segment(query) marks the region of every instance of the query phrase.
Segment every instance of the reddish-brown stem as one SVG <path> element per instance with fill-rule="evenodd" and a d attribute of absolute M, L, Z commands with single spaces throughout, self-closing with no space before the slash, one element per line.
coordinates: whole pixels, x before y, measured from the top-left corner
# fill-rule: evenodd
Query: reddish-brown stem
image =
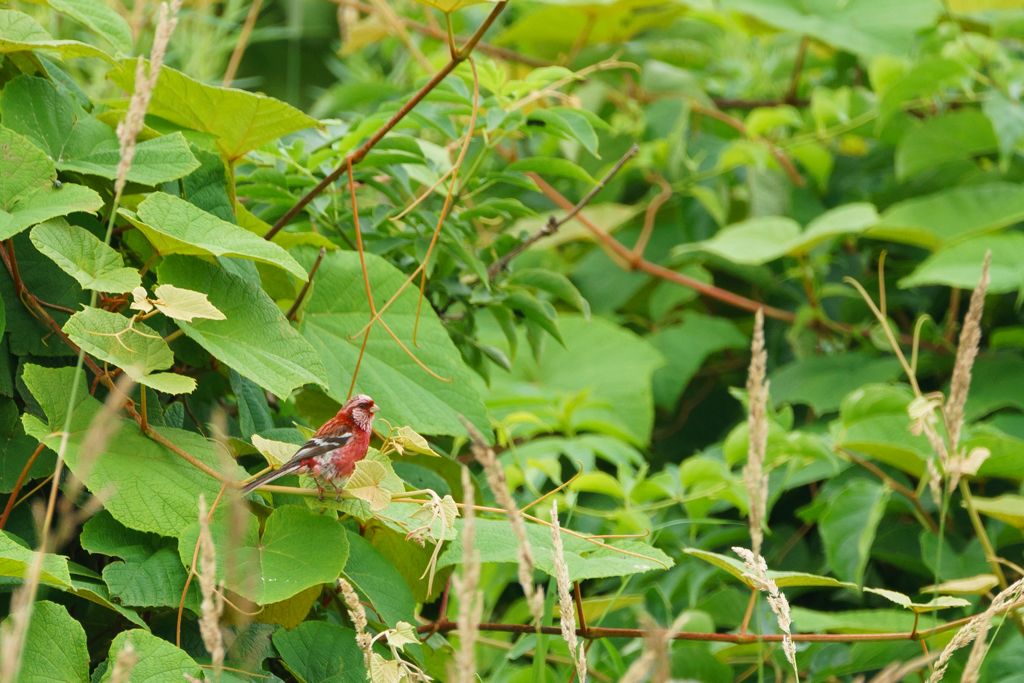
<path fill-rule="evenodd" d="M 584 613 L 581 593 L 578 581 L 574 581 L 574 596 L 579 623 L 578 632 L 586 638 L 589 631 Z"/>
<path fill-rule="evenodd" d="M 443 593 L 439 613 L 439 621 L 447 621 L 447 614 L 451 583 L 451 576 L 448 577 Z"/>
<path fill-rule="evenodd" d="M 886 633 L 857 633 L 815 634 L 809 633 L 793 634 L 792 639 L 798 642 L 871 642 L 923 640 L 938 634 L 961 628 L 975 617 L 966 617 L 923 630 Z M 782 642 L 785 634 L 766 634 L 762 635 L 722 633 L 676 632 L 671 638 L 678 640 L 721 642 L 745 644 L 759 642 Z M 560 627 L 523 624 L 482 623 L 478 625 L 480 631 L 519 633 L 541 633 L 554 635 L 562 633 Z M 586 639 L 613 638 L 647 638 L 658 631 L 640 629 L 589 627 L 587 635 L 579 634 Z M 444 621 L 418 626 L 418 632 L 435 631 L 445 633 L 459 628 L 457 622 Z M 1024 599 L 1000 609 L 999 614 L 1024 607 Z"/>
<path fill-rule="evenodd" d="M 474 34 L 470 38 L 456 56 L 452 59 L 415 94 L 368 140 L 354 152 L 348 155 L 345 161 L 313 188 L 285 213 L 263 237 L 268 240 L 272 239 L 279 231 L 311 201 L 337 180 L 347 168 L 362 161 L 372 148 L 410 112 L 467 57 L 506 6 L 507 0 L 497 4 Z"/>
<path fill-rule="evenodd" d="M 702 106 L 694 102 L 691 106 L 692 111 L 700 113 L 716 119 L 735 129 L 743 136 L 755 141 L 764 143 L 772 155 L 784 170 L 795 185 L 803 187 L 806 183 L 784 151 L 769 140 L 758 136 L 751 136 L 744 123 L 738 119 L 717 109 Z"/>
<path fill-rule="evenodd" d="M 632 266 L 656 276 L 693 289 L 702 294 L 739 308 L 753 312 L 763 310 L 765 316 L 791 323 L 797 319 L 794 313 L 766 305 L 647 261 L 641 258 L 635 258 L 630 250 L 587 218 L 581 211 L 574 217 L 586 227 L 608 248 Z M 532 172 L 526 174 L 535 181 L 546 196 L 566 210 L 572 209 L 573 205 L 538 175 Z"/>
<path fill-rule="evenodd" d="M 751 587 L 751 593 L 745 613 L 739 631 L 741 635 L 746 635 L 756 602 L 758 593 L 757 589 Z"/>
<path fill-rule="evenodd" d="M 326 248 L 322 246 L 310 271 L 309 277 L 299 293 L 295 301 L 286 314 L 286 319 L 293 320 L 297 312 L 308 292 L 311 286 L 314 277 L 326 253 Z"/>
<path fill-rule="evenodd" d="M 0 531 L 4 528 L 7 520 L 14 506 L 15 501 L 33 464 L 46 445 L 40 443 L 28 460 L 20 473 L 0 518 Z"/>
<path fill-rule="evenodd" d="M 809 40 L 805 35 L 801 40 L 795 60 L 793 69 L 787 91 L 784 97 L 784 102 L 794 105 L 797 101 L 797 94 L 804 64 Z"/>
<path fill-rule="evenodd" d="M 640 235 L 632 251 L 634 258 L 642 258 L 647 244 L 652 233 L 657 213 L 660 208 L 672 195 L 672 189 L 665 179 L 658 176 L 656 179 L 662 190 L 649 204 L 645 212 L 645 221 Z"/>

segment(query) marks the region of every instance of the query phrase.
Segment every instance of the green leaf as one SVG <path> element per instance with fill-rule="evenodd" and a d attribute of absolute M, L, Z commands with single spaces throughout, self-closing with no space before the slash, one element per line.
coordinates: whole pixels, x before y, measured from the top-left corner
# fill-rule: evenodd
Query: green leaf
<path fill-rule="evenodd" d="M 47 601 L 38 601 L 34 605 L 29 626 L 26 634 L 21 669 L 16 678 L 20 683 L 50 683 L 57 681 L 64 683 L 89 683 L 89 656 L 86 633 L 81 624 L 72 617 L 64 606 Z M 9 616 L 4 625 L 8 628 L 12 627 Z"/>
<path fill-rule="evenodd" d="M 136 382 L 169 393 L 189 393 L 195 389 L 196 383 L 192 378 L 172 373 L 154 374 L 160 370 L 168 370 L 174 363 L 174 356 L 170 348 L 163 338 L 145 324 L 116 313 L 90 307 L 86 308 L 70 317 L 63 329 L 67 336 L 88 353 L 99 359 L 119 367 Z"/>
<path fill-rule="evenodd" d="M 164 66 L 161 70 L 148 110 L 149 115 L 157 116 L 184 127 L 215 135 L 220 152 L 229 163 L 249 152 L 284 135 L 316 126 L 318 122 L 288 104 L 267 96 L 241 90 L 205 85 L 174 69 Z M 124 61 L 120 70 L 112 70 L 108 77 L 127 92 L 135 92 L 136 59 Z"/>
<path fill-rule="evenodd" d="M 998 90 L 992 89 L 982 106 L 982 110 L 989 119 L 999 143 L 1000 156 L 1004 164 L 1008 163 L 1009 158 L 1013 151 L 1024 138 L 1024 107 L 1018 102 L 1009 100 Z"/>
<path fill-rule="evenodd" d="M 133 420 L 119 418 L 102 454 L 80 452 L 85 435 L 102 404 L 79 387 L 81 397 L 73 413 L 66 457 L 68 466 L 85 484 L 90 491 L 106 495 L 104 506 L 119 522 L 130 528 L 176 538 L 197 519 L 199 493 L 212 502 L 220 490 L 221 482 L 200 470 L 171 451 L 144 435 Z M 74 368 L 51 369 L 27 364 L 23 377 L 25 384 L 46 412 L 47 424 L 30 415 L 23 416 L 26 431 L 55 451 L 59 448 L 60 434 L 68 404 L 67 393 L 70 389 Z M 201 462 L 215 469 L 223 467 L 215 444 L 194 433 L 166 427 L 154 427 L 155 431 Z M 249 475 L 236 465 L 227 476 L 240 480 Z"/>
<path fill-rule="evenodd" d="M 909 50 L 915 33 L 932 25 L 941 11 L 941 5 L 927 0 L 909 0 L 896 4 L 883 0 L 825 0 L 809 4 L 794 0 L 723 0 L 722 7 L 750 15 L 771 26 L 798 34 L 811 36 L 836 47 L 863 56 L 882 54 L 906 54 Z"/>
<path fill-rule="evenodd" d="M 904 179 L 945 162 L 967 159 L 996 151 L 999 145 L 990 121 L 984 114 L 976 110 L 964 110 L 950 113 L 940 117 L 928 119 L 922 124 L 904 135 L 897 146 L 895 162 L 896 175 L 898 179 Z"/>
<path fill-rule="evenodd" d="M 767 574 L 780 588 L 793 587 L 814 587 L 857 588 L 856 584 L 829 577 L 810 574 L 801 572 L 768 570 Z M 697 557 L 725 571 L 748 586 L 754 588 L 753 584 L 746 575 L 748 571 L 742 561 L 733 557 L 695 548 L 683 548 L 684 552 L 692 556 Z"/>
<path fill-rule="evenodd" d="M 621 576 L 671 568 L 674 561 L 658 549 L 636 540 L 612 543 L 615 548 L 628 551 L 624 553 L 608 548 L 603 548 L 591 542 L 563 532 L 562 537 L 565 559 L 571 580 Z M 474 550 L 480 551 L 480 562 L 517 563 L 517 541 L 507 520 L 476 519 Z M 526 527 L 537 568 L 554 577 L 554 564 L 552 558 L 552 542 L 550 529 L 540 525 L 527 523 Z M 461 523 L 461 519 L 455 523 L 460 535 L 446 547 L 438 560 L 438 568 L 458 564 L 462 562 Z"/>
<path fill-rule="evenodd" d="M 350 551 L 343 575 L 361 592 L 367 597 L 376 612 L 388 627 L 394 627 L 399 621 L 414 622 L 416 602 L 399 572 L 375 547 L 356 533 L 348 530 L 348 539 Z"/>
<path fill-rule="evenodd" d="M 794 624 L 803 632 L 868 633 L 891 633 L 910 632 L 916 625 L 919 630 L 925 630 L 939 625 L 942 621 L 927 614 L 915 615 L 907 610 L 891 609 L 859 610 L 847 610 L 835 612 L 820 612 L 800 607 L 792 606 L 791 611 Z"/>
<path fill-rule="evenodd" d="M 240 375 L 235 370 L 230 370 L 229 375 L 230 384 L 238 406 L 238 414 L 239 424 L 244 438 L 250 438 L 254 435 L 274 428 L 273 420 L 265 394 L 256 383 Z"/>
<path fill-rule="evenodd" d="M 345 530 L 332 515 L 320 515 L 295 505 L 285 505 L 273 511 L 263 525 L 262 534 L 260 522 L 253 514 L 245 514 L 244 530 L 239 537 L 231 535 L 230 523 L 216 520 L 209 526 L 218 552 L 217 579 L 225 579 L 228 587 L 259 605 L 280 602 L 316 585 L 333 583 L 342 572 L 349 554 L 349 544 Z M 178 548 L 182 562 L 187 566 L 191 565 L 195 546 L 199 533 L 198 522 L 192 522 L 182 533 Z M 228 576 L 227 568 L 229 556 L 233 570 Z"/>
<path fill-rule="evenodd" d="M 883 383 L 895 379 L 901 375 L 902 369 L 898 361 L 890 357 L 876 357 L 859 353 L 844 353 L 830 356 L 813 356 L 797 361 L 776 370 L 770 376 L 770 389 L 773 401 L 777 404 L 797 403 L 810 405 L 818 416 L 837 411 L 844 397 L 866 383 Z"/>
<path fill-rule="evenodd" d="M 142 283 L 137 269 L 125 267 L 122 256 L 82 227 L 69 225 L 63 218 L 48 220 L 32 229 L 31 240 L 38 250 L 50 258 L 65 272 L 75 278 L 84 289 L 114 293 L 127 293 Z"/>
<path fill-rule="evenodd" d="M 201 674 L 201 668 L 189 655 L 169 642 L 140 629 L 121 632 L 112 642 L 109 649 L 110 658 L 108 667 L 98 683 L 111 683 L 114 662 L 127 643 L 131 643 L 133 650 L 138 656 L 137 662 L 131 673 L 131 680 L 137 683 L 182 683 L 184 673 L 197 679 Z"/>
<path fill-rule="evenodd" d="M 948 243 L 959 242 L 983 233 L 998 231 L 1024 219 L 1024 199 L 1017 184 L 995 183 L 951 188 L 926 196 L 898 202 L 884 212 L 878 224 L 867 232 L 868 237 L 922 246 L 933 250 Z"/>
<path fill-rule="evenodd" d="M 748 338 L 738 330 L 733 322 L 728 319 L 687 311 L 681 324 L 664 327 L 647 338 L 651 345 L 665 357 L 667 363 L 655 371 L 653 378 L 654 397 L 656 405 L 668 409 L 673 408 L 678 397 L 710 354 L 727 349 L 739 349 L 749 346 Z"/>
<path fill-rule="evenodd" d="M 899 111 L 906 102 L 937 93 L 945 85 L 968 72 L 965 65 L 960 62 L 940 57 L 930 57 L 921 60 L 901 78 L 885 91 L 879 103 L 879 128 L 885 125 L 891 117 Z M 875 84 L 875 90 L 881 92 L 882 88 Z"/>
<path fill-rule="evenodd" d="M 139 204 L 137 216 L 124 209 L 119 212 L 142 232 L 162 256 L 172 254 L 237 257 L 278 266 L 304 280 L 309 278 L 305 270 L 281 247 L 229 222 L 222 220 L 186 201 L 165 193 L 155 193 Z"/>
<path fill-rule="evenodd" d="M 355 469 L 344 486 L 344 490 L 359 499 L 368 503 L 371 511 L 381 511 L 388 507 L 391 501 L 391 492 L 381 486 L 388 474 L 384 466 L 380 463 L 365 459 L 355 463 Z"/>
<path fill-rule="evenodd" d="M 4 126 L 29 138 L 50 156 L 58 169 L 115 179 L 120 159 L 119 142 L 114 130 L 84 110 L 67 89 L 40 77 L 19 76 L 6 85 L 1 100 Z M 152 186 L 186 176 L 200 166 L 199 162 L 191 152 L 183 136 L 179 132 L 139 142 L 127 177 L 128 181 Z"/>
<path fill-rule="evenodd" d="M 20 12 L 8 10 L 0 10 L 0 54 L 16 52 L 28 52 L 39 51 L 45 53 L 55 53 L 64 59 L 84 57 L 97 57 L 114 65 L 114 60 L 103 51 L 91 45 L 73 40 L 56 40 L 47 32 L 30 16 Z"/>
<path fill-rule="evenodd" d="M 840 407 L 841 424 L 837 426 L 835 434 L 836 446 L 867 455 L 873 459 L 890 464 L 916 477 L 921 477 L 925 471 L 925 461 L 934 456 L 924 435 L 915 436 L 909 431 L 910 419 L 906 409 L 912 397 L 905 386 L 866 385 L 847 395 Z"/>
<path fill-rule="evenodd" d="M 1004 494 L 993 498 L 974 497 L 974 506 L 979 513 L 999 520 L 1019 529 L 1024 529 L 1024 497 L 1014 494 Z"/>
<path fill-rule="evenodd" d="M 508 308 L 518 311 L 524 315 L 527 320 L 532 322 L 548 333 L 561 344 L 565 345 L 564 339 L 558 327 L 557 313 L 552 305 L 548 302 L 540 300 L 525 290 L 519 288 L 510 291 L 504 302 Z"/>
<path fill-rule="evenodd" d="M 789 218 L 778 216 L 768 216 L 749 219 L 723 228 L 712 238 L 699 242 L 679 245 L 672 253 L 679 254 L 700 250 L 717 255 L 734 263 L 748 265 L 761 265 L 786 255 L 801 255 L 828 239 L 847 234 L 863 232 L 875 224 L 878 218 L 874 206 L 866 203 L 853 203 L 834 209 L 819 216 L 802 231 L 797 223 Z"/>
<path fill-rule="evenodd" d="M 526 354 L 520 354 L 513 365 L 512 376 L 498 375 L 493 378 L 488 400 L 496 419 L 501 419 L 511 410 L 519 410 L 514 404 L 510 410 L 507 401 L 522 395 L 548 397 L 553 400 L 583 394 L 587 400 L 573 412 L 573 419 L 582 431 L 589 422 L 603 422 L 621 428 L 623 438 L 639 444 L 648 442 L 654 417 L 651 378 L 654 371 L 664 363 L 664 357 L 650 344 L 633 333 L 597 316 L 589 321 L 578 315 L 560 315 L 561 329 L 566 341 L 566 347 L 547 345 L 538 364 Z M 497 339 L 489 339 L 496 345 L 505 346 Z"/>
<path fill-rule="evenodd" d="M 273 642 L 286 669 L 304 683 L 365 683 L 368 678 L 362 653 L 356 644 L 355 631 L 324 621 L 308 621 L 289 631 L 281 629 L 274 633 Z"/>
<path fill-rule="evenodd" d="M 560 273 L 540 268 L 528 268 L 515 271 L 510 279 L 511 283 L 532 287 L 549 293 L 557 297 L 566 303 L 575 307 L 589 319 L 590 315 L 590 306 L 570 280 Z"/>
<path fill-rule="evenodd" d="M 890 590 L 865 587 L 865 591 L 877 594 L 918 614 L 922 614 L 937 610 L 955 607 L 971 607 L 972 603 L 965 599 L 946 596 L 940 596 L 926 603 L 915 603 L 905 594 Z"/>
<path fill-rule="evenodd" d="M 980 279 L 981 269 L 987 252 L 992 251 L 989 269 L 990 282 L 987 292 L 995 294 L 1017 291 L 1024 285 L 1024 235 L 1016 232 L 1003 234 L 978 236 L 940 249 L 922 263 L 908 276 L 898 282 L 901 289 L 931 285 L 943 285 L 972 291 Z"/>
<path fill-rule="evenodd" d="M 211 304 L 226 316 L 225 320 L 200 319 L 192 323 L 174 320 L 184 333 L 229 367 L 280 397 L 288 397 L 295 388 L 311 383 L 327 385 L 326 374 L 318 352 L 291 327 L 281 311 L 263 290 L 258 282 L 252 282 L 215 265 L 199 259 L 173 256 L 164 258 L 158 268 L 159 282 L 207 294 Z M 314 298 L 319 289 L 314 287 Z"/>
<path fill-rule="evenodd" d="M 163 548 L 143 560 L 132 560 L 125 562 L 113 562 L 104 567 L 102 574 L 112 597 L 116 598 L 122 605 L 133 607 L 178 607 L 188 576 L 176 551 L 170 548 Z M 186 598 L 185 607 L 197 612 L 199 606 L 199 595 L 194 581 Z"/>
<path fill-rule="evenodd" d="M 0 239 L 6 239 L 37 223 L 78 211 L 93 212 L 104 204 L 98 194 L 87 187 L 66 183 L 58 190 L 53 184 L 57 177 L 53 162 L 27 139 L 6 128 L 0 127 L 0 220 Z"/>
<path fill-rule="evenodd" d="M 504 169 L 509 172 L 534 172 L 540 175 L 547 176 L 564 177 L 597 185 L 597 180 L 578 165 L 568 160 L 554 157 L 529 157 L 512 163 Z"/>
<path fill-rule="evenodd" d="M 34 561 L 35 553 L 13 540 L 12 535 L 5 531 L 0 530 L 0 577 L 22 579 L 27 569 Z M 71 582 L 66 557 L 48 553 L 43 560 L 40 576 L 40 581 L 45 584 L 52 585 L 62 588 L 70 588 Z"/>
<path fill-rule="evenodd" d="M 972 369 L 972 388 L 965 406 L 965 419 L 970 422 L 1003 408 L 1012 407 L 1024 411 L 1024 398 L 1020 391 L 1021 382 L 1024 378 L 1024 359 L 1009 353 L 979 358 Z"/>
<path fill-rule="evenodd" d="M 101 1 L 95 0 L 30 0 L 35 3 L 47 6 L 56 11 L 62 13 L 83 24 L 97 33 L 109 42 L 117 52 L 127 55 L 131 53 L 133 48 L 132 31 L 127 21 L 113 9 Z"/>
<path fill-rule="evenodd" d="M 858 479 L 848 483 L 829 501 L 827 509 L 817 523 L 830 565 L 834 573 L 841 578 L 860 585 L 863 581 L 864 574 L 872 545 L 891 493 L 890 489 L 874 482 L 862 479 Z"/>
<path fill-rule="evenodd" d="M 408 348 L 432 371 L 445 378 L 453 378 L 454 382 L 443 382 L 431 376 L 416 364 L 378 324 L 373 326 L 354 390 L 372 396 L 381 409 L 380 415 L 393 424 L 408 425 L 421 434 L 464 434 L 464 429 L 456 416 L 462 414 L 487 435 L 491 427 L 484 405 L 474 384 L 472 371 L 466 366 L 432 307 L 424 305 L 421 312 L 416 346 L 412 342 L 412 333 L 418 305 L 416 288 L 407 288 L 384 314 L 383 319 Z M 371 319 L 358 256 L 354 251 L 336 251 L 328 254 L 321 263 L 300 327 L 302 334 L 320 354 L 327 369 L 328 395 L 340 403 L 345 402 L 363 338 L 350 339 Z M 406 275 L 380 257 L 367 253 L 366 264 L 377 307 L 382 306 L 406 280 Z M 312 263 L 316 251 L 307 247 L 299 252 L 305 262 Z"/>

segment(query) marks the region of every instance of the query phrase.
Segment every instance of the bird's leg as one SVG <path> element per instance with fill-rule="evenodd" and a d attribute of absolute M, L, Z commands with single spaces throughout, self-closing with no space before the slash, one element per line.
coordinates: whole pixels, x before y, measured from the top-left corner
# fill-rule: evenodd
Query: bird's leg
<path fill-rule="evenodd" d="M 322 502 L 324 501 L 324 489 L 321 485 L 318 478 L 314 477 L 313 476 L 313 480 L 317 487 L 319 501 Z"/>
<path fill-rule="evenodd" d="M 338 487 L 334 481 L 335 480 L 331 480 L 330 483 L 331 487 L 336 491 L 335 502 L 340 502 L 340 498 L 342 491 Z"/>

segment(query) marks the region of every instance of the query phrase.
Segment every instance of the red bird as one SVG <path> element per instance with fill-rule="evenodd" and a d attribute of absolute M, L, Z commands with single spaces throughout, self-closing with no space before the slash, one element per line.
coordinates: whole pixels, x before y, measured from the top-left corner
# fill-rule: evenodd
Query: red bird
<path fill-rule="evenodd" d="M 336 499 L 340 498 L 340 491 L 355 469 L 355 464 L 366 456 L 375 414 L 380 409 L 369 396 L 361 394 L 349 399 L 335 417 L 329 420 L 282 466 L 246 484 L 241 490 L 245 494 L 289 474 L 310 474 L 316 484 L 322 501 L 324 489 L 319 480 L 324 480 L 339 493 Z"/>

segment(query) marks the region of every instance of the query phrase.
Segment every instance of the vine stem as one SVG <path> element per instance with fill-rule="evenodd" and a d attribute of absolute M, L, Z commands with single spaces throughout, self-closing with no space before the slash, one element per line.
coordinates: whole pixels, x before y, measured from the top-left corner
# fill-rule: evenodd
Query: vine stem
<path fill-rule="evenodd" d="M 929 629 L 904 632 L 882 633 L 793 634 L 792 639 L 797 642 L 837 642 L 841 643 L 903 641 L 921 641 L 938 634 L 961 628 L 972 620 L 973 616 L 944 623 Z M 784 634 L 766 634 L 762 635 L 748 634 L 687 632 L 681 631 L 673 634 L 672 639 L 676 640 L 722 642 L 740 644 L 750 644 L 758 642 L 781 642 Z M 646 638 L 660 632 L 655 630 L 589 627 L 586 634 L 580 633 L 581 637 L 592 640 L 603 638 Z M 481 623 L 478 627 L 480 631 L 516 633 L 536 633 L 538 626 L 525 624 Z M 422 625 L 417 628 L 418 633 L 437 632 L 445 633 L 456 630 L 458 626 L 457 622 L 444 621 Z M 561 627 L 541 626 L 540 631 L 545 634 L 561 634 Z M 1000 609 L 1001 614 L 1024 606 L 1024 599 Z"/>
<path fill-rule="evenodd" d="M 496 5 L 481 25 L 456 55 L 415 94 L 368 140 L 354 152 L 348 155 L 342 163 L 281 216 L 264 236 L 267 241 L 271 239 L 312 200 L 323 192 L 345 173 L 350 164 L 354 165 L 362 161 L 374 146 L 406 116 L 466 58 L 508 4 L 508 0 L 504 0 Z"/>
<path fill-rule="evenodd" d="M 9 515 L 13 508 L 18 495 L 23 485 L 25 480 L 35 461 L 45 446 L 43 443 L 40 443 L 29 458 L 18 477 L 3 512 L 0 516 L 0 531 L 4 528 Z"/>

